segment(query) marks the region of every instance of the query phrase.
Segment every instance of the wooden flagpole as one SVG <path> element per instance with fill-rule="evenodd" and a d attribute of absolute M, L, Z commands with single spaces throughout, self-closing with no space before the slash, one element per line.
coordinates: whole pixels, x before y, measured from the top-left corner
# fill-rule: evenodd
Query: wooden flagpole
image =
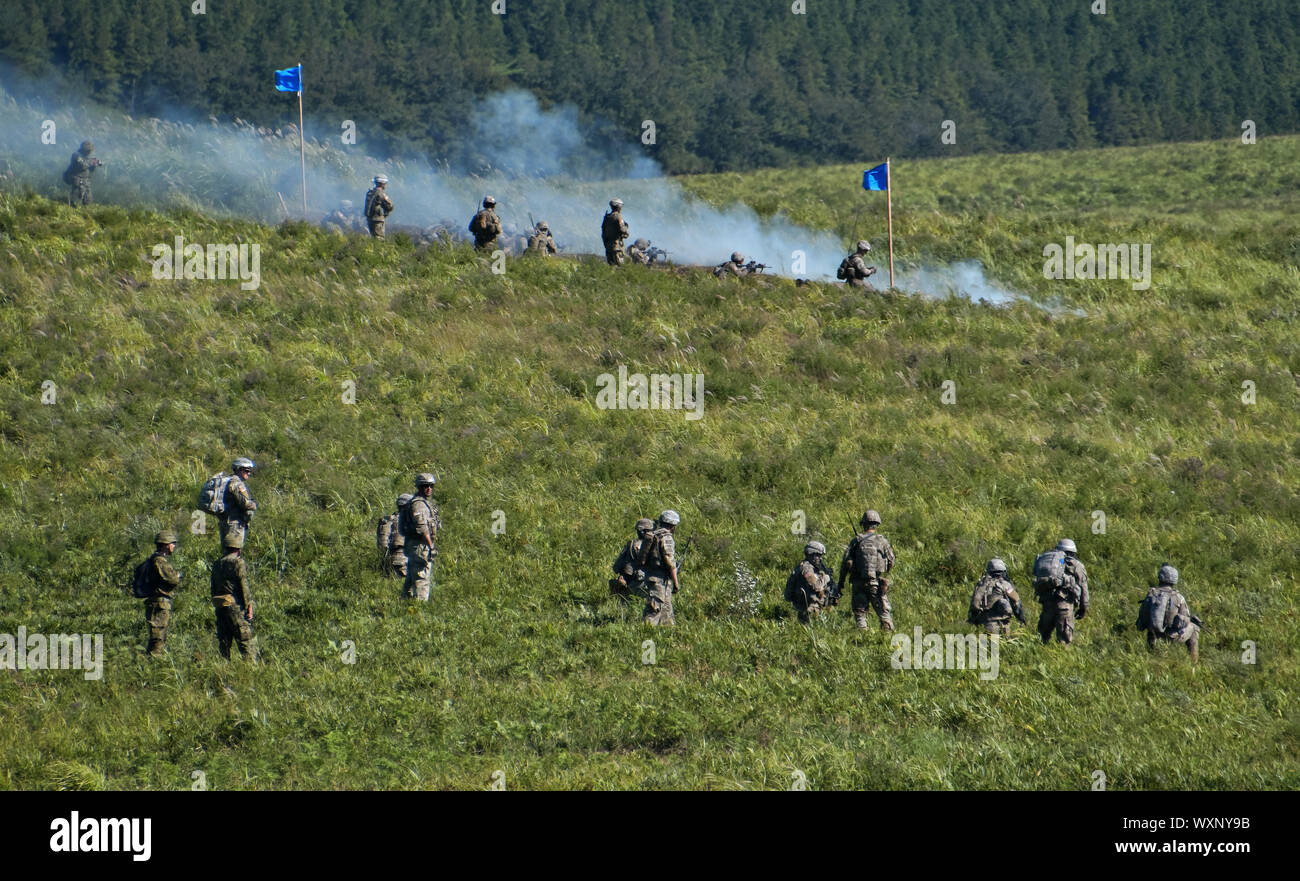
<path fill-rule="evenodd" d="M 303 220 L 307 218 L 307 196 L 305 178 L 305 148 L 303 124 L 302 79 L 302 63 L 300 60 L 299 67 L 299 85 L 298 96 L 300 115 L 300 124 L 299 128 L 300 138 L 300 151 L 302 180 Z"/>
<path fill-rule="evenodd" d="M 887 156 L 886 168 L 887 186 L 888 235 L 889 239 L 889 259 L 890 281 L 890 289 L 894 289 L 894 268 L 893 245 L 892 222 L 892 185 L 893 179 L 891 161 Z"/>

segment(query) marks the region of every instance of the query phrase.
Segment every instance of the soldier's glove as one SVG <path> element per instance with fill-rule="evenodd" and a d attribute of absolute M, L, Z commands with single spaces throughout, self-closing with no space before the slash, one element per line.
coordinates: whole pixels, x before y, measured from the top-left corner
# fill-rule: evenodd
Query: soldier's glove
<path fill-rule="evenodd" d="M 877 272 L 877 267 L 873 266 L 867 267 L 866 277 L 869 277 Z"/>

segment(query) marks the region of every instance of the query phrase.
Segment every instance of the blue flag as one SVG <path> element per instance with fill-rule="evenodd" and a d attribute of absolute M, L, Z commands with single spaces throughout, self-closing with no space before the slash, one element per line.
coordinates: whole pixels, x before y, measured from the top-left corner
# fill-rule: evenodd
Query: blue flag
<path fill-rule="evenodd" d="M 888 178 L 888 163 L 877 166 L 864 172 L 863 186 L 864 190 L 883 191 L 887 190 L 889 185 Z"/>
<path fill-rule="evenodd" d="M 275 86 L 277 90 L 289 92 L 299 92 L 302 90 L 301 83 L 301 63 L 300 65 L 287 69 L 275 71 Z"/>

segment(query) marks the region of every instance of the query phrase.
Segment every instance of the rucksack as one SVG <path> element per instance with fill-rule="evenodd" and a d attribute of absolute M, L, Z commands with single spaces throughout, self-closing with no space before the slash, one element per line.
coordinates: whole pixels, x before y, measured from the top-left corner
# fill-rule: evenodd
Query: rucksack
<path fill-rule="evenodd" d="M 1150 590 L 1140 606 L 1137 628 L 1161 635 L 1180 632 L 1187 624 L 1180 621 L 1178 595 L 1176 591 L 1162 589 L 1157 587 Z"/>
<path fill-rule="evenodd" d="M 133 573 L 131 589 L 133 597 L 143 599 L 153 595 L 153 580 L 151 576 L 153 556 L 151 556 L 136 566 Z"/>
<path fill-rule="evenodd" d="M 470 223 L 468 229 L 471 233 L 477 236 L 485 232 L 486 224 L 483 218 L 484 210 L 475 214 Z"/>
<path fill-rule="evenodd" d="M 377 525 L 376 540 L 379 551 L 383 553 L 387 553 L 390 546 L 390 541 L 394 527 L 395 515 L 390 514 L 380 518 Z"/>
<path fill-rule="evenodd" d="M 863 580 L 883 575 L 880 555 L 873 543 L 869 541 L 871 534 L 855 536 L 851 545 L 849 557 L 852 574 L 857 578 Z"/>
<path fill-rule="evenodd" d="M 1036 594 L 1040 596 L 1062 590 L 1066 585 L 1066 573 L 1064 565 L 1065 556 L 1063 552 L 1055 549 L 1038 554 L 1033 566 L 1033 584 Z"/>
<path fill-rule="evenodd" d="M 208 479 L 203 486 L 200 493 L 198 504 L 199 509 L 215 515 L 219 515 L 225 512 L 225 500 L 226 490 L 234 475 L 227 475 L 223 472 L 219 472 Z"/>
<path fill-rule="evenodd" d="M 74 185 L 76 182 L 75 163 L 71 162 L 63 175 L 63 180 L 66 185 Z"/>
<path fill-rule="evenodd" d="M 799 568 L 797 565 L 787 579 L 783 595 L 786 600 L 793 603 L 797 601 L 801 594 L 801 592 L 806 590 L 804 581 L 799 572 Z"/>
<path fill-rule="evenodd" d="M 846 280 L 850 278 L 850 257 L 845 257 L 837 269 L 836 278 L 840 280 Z"/>
<path fill-rule="evenodd" d="M 980 578 L 972 596 L 970 618 L 974 618 L 987 612 L 994 607 L 1000 594 L 996 587 L 998 579 L 986 574 Z"/>

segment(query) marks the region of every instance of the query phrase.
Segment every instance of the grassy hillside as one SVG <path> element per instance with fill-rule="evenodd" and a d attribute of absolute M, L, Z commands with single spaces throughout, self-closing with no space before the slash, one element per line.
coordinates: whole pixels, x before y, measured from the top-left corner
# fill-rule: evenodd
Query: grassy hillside
<path fill-rule="evenodd" d="M 0 196 L 0 631 L 103 633 L 106 671 L 97 683 L 73 671 L 0 672 L 0 785 L 11 788 L 184 788 L 201 769 L 210 788 L 486 787 L 499 768 L 512 788 L 786 788 L 798 769 L 814 788 L 1087 788 L 1099 768 L 1112 788 L 1300 787 L 1296 580 L 1300 542 L 1300 344 L 1295 335 L 1300 229 L 1292 209 L 1300 139 L 1268 139 L 1252 147 L 1207 144 L 901 165 L 895 221 L 902 259 L 979 258 L 991 276 L 1065 313 L 763 280 L 723 284 L 704 274 L 609 268 L 597 261 L 515 262 L 495 276 L 467 249 L 416 251 L 409 242 L 342 239 L 303 225 L 266 226 L 98 206 L 85 213 L 16 191 Z M 962 632 L 971 583 L 991 555 L 1005 557 L 1023 589 L 1034 553 L 1069 534 L 1090 569 L 1094 606 L 1068 650 L 1021 630 L 1001 648 L 1001 676 L 985 683 L 970 671 L 893 671 L 886 637 L 856 633 L 845 606 L 811 632 L 790 617 L 779 592 L 806 539 L 791 532 L 792 511 L 806 512 L 809 532 L 842 549 L 849 517 L 878 508 L 899 556 L 893 598 L 900 631 Z M 250 547 L 262 667 L 217 658 L 206 581 L 217 538 L 187 533 L 199 484 L 235 454 L 258 461 Z M 605 594 L 608 568 L 636 517 L 675 507 L 698 547 L 684 574 L 676 629 L 652 632 Z M 691 179 L 695 191 L 854 234 L 878 235 L 878 209 L 845 168 Z M 372 526 L 417 470 L 436 470 L 445 527 L 433 602 L 414 608 L 375 569 Z M 176 560 L 185 575 L 165 662 L 143 659 L 143 614 L 122 589 L 160 527 L 186 529 Z M 263 286 L 152 280 L 147 255 L 179 233 L 188 241 L 261 243 Z M 1180 648 L 1149 655 L 1132 622 L 1162 560 L 1181 568 L 1184 592 L 1207 625 L 1195 671 Z M 596 409 L 597 375 L 619 368 L 704 373 L 705 415 Z M 1078 241 L 1153 243 L 1155 285 L 1043 279 L 1043 245 Z M 734 611 L 737 559 L 757 576 L 763 600 L 756 616 Z M 1258 664 L 1242 664 L 1242 641 L 1256 641 Z M 654 639 L 657 663 L 643 665 L 643 639 Z M 55 383 L 57 403 L 41 404 L 43 382 Z M 940 402 L 944 381 L 955 382 L 956 404 Z"/>

